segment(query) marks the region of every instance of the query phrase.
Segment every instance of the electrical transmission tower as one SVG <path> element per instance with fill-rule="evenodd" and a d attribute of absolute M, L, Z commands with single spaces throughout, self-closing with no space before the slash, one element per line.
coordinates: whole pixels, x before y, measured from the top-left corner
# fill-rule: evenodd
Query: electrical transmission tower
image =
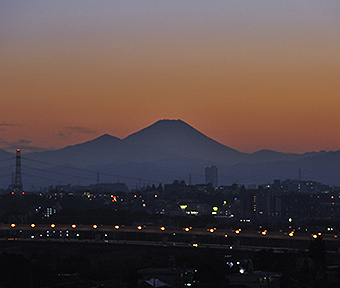
<path fill-rule="evenodd" d="M 16 151 L 16 164 L 15 175 L 12 194 L 19 195 L 20 195 L 19 200 L 19 202 L 15 201 L 14 203 L 16 203 L 16 208 L 19 214 L 17 220 L 19 220 L 21 224 L 26 223 L 27 221 L 26 206 L 24 198 L 25 191 L 24 193 L 23 188 L 21 170 L 21 157 L 20 152 L 22 151 L 18 148 Z M 14 197 L 13 200 L 16 198 L 18 201 L 18 197 Z"/>
<path fill-rule="evenodd" d="M 21 162 L 20 149 L 17 149 L 16 152 L 16 162 L 15 179 L 13 185 L 13 191 L 16 195 L 18 193 L 22 194 L 23 192 L 22 178 L 21 171 Z"/>

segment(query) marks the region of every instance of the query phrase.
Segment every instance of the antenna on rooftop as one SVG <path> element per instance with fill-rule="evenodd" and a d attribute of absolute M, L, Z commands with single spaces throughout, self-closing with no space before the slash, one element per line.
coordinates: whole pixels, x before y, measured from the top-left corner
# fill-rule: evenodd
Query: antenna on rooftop
<path fill-rule="evenodd" d="M 298 177 L 300 183 L 301 181 L 301 168 L 299 168 L 299 179 Z"/>
<path fill-rule="evenodd" d="M 99 185 L 100 181 L 100 176 L 98 170 L 97 172 L 97 185 Z"/>

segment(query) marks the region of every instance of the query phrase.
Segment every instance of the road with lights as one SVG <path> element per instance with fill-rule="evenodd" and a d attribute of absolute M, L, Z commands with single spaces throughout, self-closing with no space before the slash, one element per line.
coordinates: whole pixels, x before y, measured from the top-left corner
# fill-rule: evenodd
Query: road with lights
<path fill-rule="evenodd" d="M 287 232 L 270 231 L 266 230 L 256 231 L 240 229 L 230 230 L 231 229 L 202 228 L 195 228 L 191 227 L 177 228 L 163 226 L 159 227 L 140 225 L 135 226 L 113 225 L 103 225 L 95 224 L 91 225 L 69 224 L 20 224 L 13 223 L 9 224 L 0 224 L 0 238 L 10 240 L 73 241 L 97 241 L 107 243 L 129 243 L 132 245 L 171 245 L 180 247 L 184 245 L 203 248 L 221 248 L 238 249 L 255 247 L 260 248 L 291 249 L 308 249 L 310 241 L 314 238 L 322 237 L 325 242 L 330 243 L 331 250 L 338 251 L 339 244 L 337 235 L 325 234 L 310 234 L 292 230 Z"/>

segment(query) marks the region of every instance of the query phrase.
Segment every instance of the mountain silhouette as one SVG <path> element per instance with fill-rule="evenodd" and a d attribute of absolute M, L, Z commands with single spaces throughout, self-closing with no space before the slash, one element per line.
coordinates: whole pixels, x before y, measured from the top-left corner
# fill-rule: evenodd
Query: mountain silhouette
<path fill-rule="evenodd" d="M 152 147 L 164 150 L 165 153 L 170 153 L 179 157 L 199 159 L 216 162 L 217 161 L 222 161 L 231 164 L 236 163 L 244 159 L 247 154 L 245 154 L 226 146 L 208 137 L 188 124 L 181 120 L 161 120 L 123 139 L 124 143 L 132 145 L 138 145 Z"/>
<path fill-rule="evenodd" d="M 97 170 L 101 173 L 103 182 L 115 182 L 119 180 L 134 186 L 142 178 L 148 183 L 170 183 L 174 180 L 187 180 L 191 174 L 192 183 L 204 183 L 204 165 L 217 165 L 219 169 L 219 184 L 246 183 L 267 183 L 277 179 L 297 178 L 299 169 L 308 179 L 339 186 L 340 156 L 340 151 L 321 152 L 311 152 L 302 154 L 284 153 L 268 150 L 261 150 L 251 154 L 241 152 L 224 145 L 210 138 L 188 124 L 181 120 L 161 120 L 122 139 L 106 134 L 92 140 L 82 143 L 65 147 L 58 150 L 22 154 L 23 172 L 23 179 L 24 185 L 45 186 L 58 184 L 77 183 L 90 184 L 95 183 Z M 0 160 L 7 158 L 6 164 L 12 166 L 12 171 L 15 172 L 15 154 L 0 150 Z M 0 171 L 4 177 L 0 178 L 0 187 L 7 187 L 11 180 L 8 166 Z"/>

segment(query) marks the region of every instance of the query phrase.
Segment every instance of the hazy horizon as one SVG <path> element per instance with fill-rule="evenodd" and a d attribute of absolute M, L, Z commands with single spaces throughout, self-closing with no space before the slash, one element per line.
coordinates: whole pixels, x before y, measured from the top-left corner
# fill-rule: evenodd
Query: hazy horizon
<path fill-rule="evenodd" d="M 5 149 L 4 148 L 0 148 L 6 151 L 11 153 L 15 153 L 16 149 L 20 148 L 24 153 L 37 152 L 42 152 L 52 150 L 58 150 L 66 147 L 84 143 L 94 140 L 105 135 L 111 136 L 119 139 L 122 140 L 144 129 L 149 127 L 158 122 L 163 121 L 182 121 L 198 131 L 202 133 L 202 132 L 197 129 L 189 123 L 188 123 L 181 119 L 161 119 L 157 121 L 156 121 L 145 127 L 140 128 L 138 131 L 134 131 L 131 133 L 122 138 L 112 134 L 108 133 L 104 133 L 93 137 L 89 136 L 89 139 L 85 139 L 85 140 L 80 142 L 71 144 L 55 149 L 45 149 L 41 148 L 38 150 L 34 151 L 30 151 L 31 147 L 30 146 L 26 147 L 25 145 L 26 145 L 25 141 L 22 141 L 22 143 L 17 143 L 18 145 L 17 146 L 13 145 L 9 148 Z M 236 150 L 243 153 L 247 153 L 251 154 L 259 151 L 268 150 L 277 152 L 288 153 L 295 153 L 293 152 L 284 152 L 265 148 L 257 150 L 250 152 L 245 152 L 237 149 L 237 148 L 226 145 L 211 137 L 210 136 L 203 133 L 206 136 L 210 138 L 215 141 L 216 141 L 225 146 Z M 319 150 L 307 151 L 300 153 L 296 153 L 298 154 L 302 154 L 312 152 L 319 152 L 324 151 L 328 152 L 333 151 L 338 151 L 339 149 L 335 150 Z"/>

